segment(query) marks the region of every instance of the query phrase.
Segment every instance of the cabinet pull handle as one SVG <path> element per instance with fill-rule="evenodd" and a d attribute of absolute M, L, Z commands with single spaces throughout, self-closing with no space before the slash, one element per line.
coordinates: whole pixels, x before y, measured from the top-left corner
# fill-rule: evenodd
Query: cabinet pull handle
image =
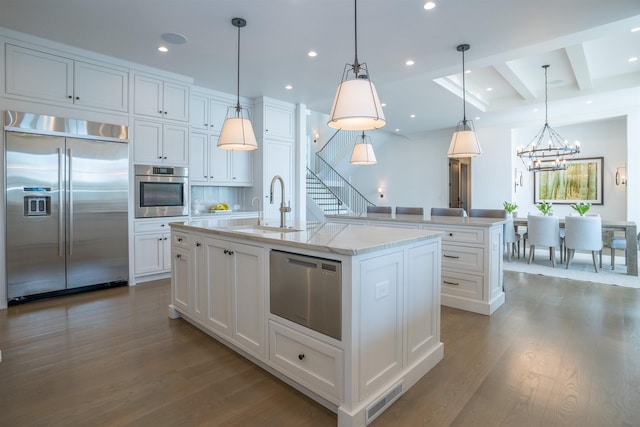
<path fill-rule="evenodd" d="M 162 114 L 163 113 L 162 110 L 159 110 L 159 113 Z"/>
<path fill-rule="evenodd" d="M 454 256 L 443 254 L 443 257 L 455 259 L 459 259 L 461 257 L 457 256 Z"/>
<path fill-rule="evenodd" d="M 452 237 L 453 237 L 453 233 L 449 233 L 449 236 Z"/>
<path fill-rule="evenodd" d="M 158 156 L 158 159 L 162 159 L 162 156 Z"/>
<path fill-rule="evenodd" d="M 163 159 L 167 159 L 166 155 L 164 158 L 163 156 Z"/>
<path fill-rule="evenodd" d="M 164 111 L 163 115 L 164 113 L 166 116 L 167 112 L 168 111 Z"/>
<path fill-rule="evenodd" d="M 446 281 L 443 281 L 443 283 L 448 285 L 459 286 L 459 283 Z"/>
<path fill-rule="evenodd" d="M 68 95 L 68 99 L 73 99 L 72 95 Z"/>
<path fill-rule="evenodd" d="M 81 98 L 77 96 L 75 99 L 78 100 Z"/>
<path fill-rule="evenodd" d="M 224 249 L 224 254 L 228 254 L 229 251 L 226 249 Z"/>
<path fill-rule="evenodd" d="M 299 354 L 298 356 L 299 360 L 303 360 L 305 357 L 305 355 L 303 354 Z"/>
<path fill-rule="evenodd" d="M 161 241 L 164 239 L 160 238 L 157 240 Z"/>
<path fill-rule="evenodd" d="M 164 227 L 165 225 L 166 224 L 161 224 L 161 227 Z"/>
<path fill-rule="evenodd" d="M 201 243 L 196 243 L 196 247 L 200 247 L 201 245 Z"/>
<path fill-rule="evenodd" d="M 177 242 L 182 242 L 183 239 L 181 238 L 176 239 L 179 241 Z"/>
<path fill-rule="evenodd" d="M 180 258 L 183 256 L 181 254 L 177 254 L 176 257 L 176 258 Z"/>
<path fill-rule="evenodd" d="M 166 236 L 164 239 L 163 237 L 163 240 L 167 240 Z"/>

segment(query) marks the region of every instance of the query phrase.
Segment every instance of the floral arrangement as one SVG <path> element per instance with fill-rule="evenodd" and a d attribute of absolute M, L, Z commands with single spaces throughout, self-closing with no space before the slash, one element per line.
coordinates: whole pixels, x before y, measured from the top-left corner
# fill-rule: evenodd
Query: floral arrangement
<path fill-rule="evenodd" d="M 518 205 L 514 203 L 512 203 L 505 201 L 503 204 L 505 210 L 509 213 L 513 213 L 518 207 Z"/>
<path fill-rule="evenodd" d="M 572 208 L 579 213 L 580 216 L 584 216 L 589 210 L 591 206 L 591 203 L 580 202 L 578 203 L 572 204 L 571 207 Z"/>
<path fill-rule="evenodd" d="M 545 201 L 537 204 L 536 206 L 540 211 L 543 215 L 547 216 L 551 215 L 552 211 L 552 203 L 547 201 Z"/>

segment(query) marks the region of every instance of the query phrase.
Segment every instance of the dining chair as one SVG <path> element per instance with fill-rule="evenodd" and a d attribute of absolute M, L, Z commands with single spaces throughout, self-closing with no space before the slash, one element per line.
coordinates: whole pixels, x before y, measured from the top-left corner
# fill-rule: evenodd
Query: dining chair
<path fill-rule="evenodd" d="M 376 213 L 391 214 L 393 209 L 389 206 L 367 206 L 367 213 Z"/>
<path fill-rule="evenodd" d="M 407 215 L 424 215 L 424 209 L 421 207 L 396 207 L 395 210 L 396 215 L 400 214 Z"/>
<path fill-rule="evenodd" d="M 430 215 L 433 216 L 445 216 L 464 217 L 468 216 L 463 208 L 431 208 Z"/>
<path fill-rule="evenodd" d="M 511 261 L 511 256 L 515 251 L 517 242 L 517 255 L 520 259 L 520 244 L 521 236 L 516 231 L 513 223 L 512 216 L 508 214 L 506 210 L 502 209 L 470 209 L 469 213 L 469 217 L 499 218 L 508 220 L 503 226 L 503 242 L 507 252 L 508 260 Z"/>
<path fill-rule="evenodd" d="M 611 269 L 614 270 L 615 268 L 615 253 L 616 249 L 621 249 L 625 251 L 625 260 L 626 258 L 627 245 L 626 242 L 626 237 L 617 237 L 613 236 L 609 241 L 609 245 L 608 245 L 611 249 Z M 637 237 L 638 243 L 638 250 L 640 250 L 640 232 Z"/>
<path fill-rule="evenodd" d="M 596 262 L 596 254 L 602 255 L 603 242 L 602 237 L 602 225 L 600 216 L 567 216 L 565 219 L 565 248 L 567 252 L 566 259 L 566 268 L 568 269 L 576 250 L 592 251 L 592 255 L 595 272 L 598 273 L 598 266 Z"/>
<path fill-rule="evenodd" d="M 550 257 L 553 267 L 555 267 L 555 249 L 560 248 L 560 259 L 562 263 L 562 254 L 563 242 L 560 234 L 559 219 L 557 216 L 534 215 L 528 214 L 527 221 L 528 230 L 527 232 L 530 248 L 528 263 L 529 265 L 533 261 L 536 246 L 548 247 L 550 252 Z"/>

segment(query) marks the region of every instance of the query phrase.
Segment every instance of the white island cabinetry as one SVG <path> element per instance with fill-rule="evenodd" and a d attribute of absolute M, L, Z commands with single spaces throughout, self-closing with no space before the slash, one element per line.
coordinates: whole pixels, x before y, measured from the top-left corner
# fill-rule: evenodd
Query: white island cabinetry
<path fill-rule="evenodd" d="M 338 426 L 364 426 L 390 405 L 443 358 L 443 346 L 440 340 L 440 234 L 421 230 L 404 230 L 400 233 L 388 228 L 327 224 L 327 229 L 279 232 L 259 229 L 252 220 L 238 220 L 239 225 L 211 228 L 203 227 L 201 222 L 172 225 L 172 303 L 169 310 L 171 318 L 183 317 L 212 336 L 338 414 Z M 341 318 L 339 339 L 322 333 L 270 312 L 270 260 L 272 250 L 320 258 L 341 265 L 338 311 Z M 173 236 L 187 235 L 188 249 Z"/>

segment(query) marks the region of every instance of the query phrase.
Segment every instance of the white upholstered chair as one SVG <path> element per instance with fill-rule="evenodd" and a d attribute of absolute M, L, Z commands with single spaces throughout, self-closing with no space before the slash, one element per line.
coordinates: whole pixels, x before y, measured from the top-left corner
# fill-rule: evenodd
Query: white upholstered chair
<path fill-rule="evenodd" d="M 530 249 L 528 262 L 530 265 L 534 257 L 536 246 L 549 247 L 550 255 L 553 267 L 555 267 L 555 248 L 560 249 L 562 263 L 562 239 L 560 233 L 559 220 L 558 216 L 531 215 L 530 213 L 527 220 L 527 232 Z"/>
<path fill-rule="evenodd" d="M 565 219 L 565 247 L 567 251 L 567 259 L 566 268 L 568 269 L 576 250 L 592 251 L 592 255 L 595 272 L 598 272 L 598 266 L 596 260 L 596 254 L 602 255 L 602 250 L 603 246 L 601 217 L 597 216 L 567 216 Z"/>

